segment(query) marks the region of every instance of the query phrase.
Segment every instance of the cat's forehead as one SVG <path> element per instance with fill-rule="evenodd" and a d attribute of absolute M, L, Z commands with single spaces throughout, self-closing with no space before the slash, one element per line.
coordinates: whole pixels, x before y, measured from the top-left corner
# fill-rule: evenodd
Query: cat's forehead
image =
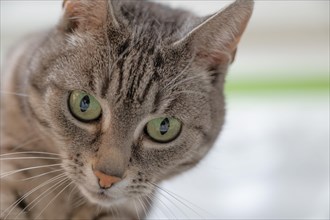
<path fill-rule="evenodd" d="M 174 59 L 172 54 L 162 44 L 156 43 L 155 39 L 145 38 L 137 39 L 130 36 L 121 40 L 118 44 L 111 44 L 105 37 L 96 39 L 89 36 L 80 36 L 78 35 L 70 39 L 71 48 L 70 53 L 66 53 L 65 58 L 61 59 L 59 69 L 61 69 L 63 60 L 65 61 L 65 70 L 59 71 L 60 76 L 57 80 L 63 78 L 63 82 L 66 86 L 68 90 L 79 89 L 90 91 L 103 98 L 118 96 L 122 100 L 133 100 L 139 102 L 145 99 L 151 89 L 153 91 L 155 86 L 159 88 L 167 80 L 174 77 L 182 69 L 182 65 L 176 65 L 183 60 L 178 57 Z"/>
<path fill-rule="evenodd" d="M 105 84 L 114 80 L 120 84 L 122 80 L 131 83 L 136 83 L 135 87 L 141 84 L 138 81 L 144 82 L 150 78 L 154 81 L 166 80 L 173 77 L 187 67 L 192 57 L 186 53 L 179 53 L 173 49 L 165 42 L 152 35 L 135 36 L 131 35 L 116 41 L 116 44 L 108 40 L 106 35 L 99 37 L 84 35 L 77 35 L 69 38 L 69 42 L 72 49 L 69 56 L 69 63 L 68 67 L 75 71 L 74 75 L 83 81 L 92 77 L 103 82 Z M 70 78 L 71 74 L 63 74 Z M 103 93 L 107 89 L 103 87 Z"/>

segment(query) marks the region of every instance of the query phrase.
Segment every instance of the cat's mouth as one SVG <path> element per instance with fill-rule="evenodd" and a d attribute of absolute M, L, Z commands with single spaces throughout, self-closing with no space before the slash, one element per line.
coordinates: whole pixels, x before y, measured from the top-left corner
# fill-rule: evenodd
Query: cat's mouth
<path fill-rule="evenodd" d="M 114 198 L 108 195 L 107 195 L 105 191 L 99 190 L 101 191 L 95 192 L 90 192 L 91 196 L 95 198 L 103 201 L 106 200 L 113 200 Z"/>
<path fill-rule="evenodd" d="M 114 202 L 117 201 L 118 201 L 118 197 L 111 194 L 106 190 L 105 189 L 93 190 L 88 189 L 84 187 L 80 187 L 81 191 L 84 195 L 86 197 L 92 202 L 97 204 L 104 205 L 109 205 Z"/>
<path fill-rule="evenodd" d="M 129 200 L 133 198 L 131 195 L 124 195 L 119 191 L 116 190 L 96 189 L 80 186 L 80 190 L 85 197 L 92 203 L 105 207 L 111 207 L 111 206 L 120 204 Z"/>

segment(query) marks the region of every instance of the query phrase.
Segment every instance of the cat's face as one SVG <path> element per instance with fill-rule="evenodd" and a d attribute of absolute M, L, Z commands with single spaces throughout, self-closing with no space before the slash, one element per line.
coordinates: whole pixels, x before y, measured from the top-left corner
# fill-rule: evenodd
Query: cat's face
<path fill-rule="evenodd" d="M 52 139 L 54 146 L 63 156 L 63 166 L 67 174 L 90 201 L 106 206 L 118 201 L 152 193 L 158 182 L 192 167 L 202 159 L 211 147 L 223 124 L 224 112 L 223 86 L 225 73 L 230 59 L 229 52 L 223 49 L 219 52 L 210 49 L 211 58 L 193 42 L 195 30 L 186 38 L 179 39 L 180 32 L 172 35 L 165 25 L 153 26 L 151 22 L 137 25 L 138 21 L 149 20 L 148 16 L 131 18 L 123 12 L 123 7 L 135 9 L 129 12 L 134 13 L 141 7 L 150 7 L 149 3 L 144 5 L 136 4 L 108 8 L 106 20 L 100 14 L 100 27 L 89 31 L 79 29 L 80 24 L 65 24 L 77 29 L 69 32 L 53 31 L 50 38 L 36 54 L 41 62 L 36 62 L 30 81 L 31 106 L 39 118 L 36 122 L 46 136 Z M 117 17 L 126 21 L 114 20 L 113 10 L 117 10 Z M 184 28 L 179 24 L 172 29 Z M 69 5 L 65 14 L 71 13 Z M 98 26 L 92 22 L 93 27 Z"/>

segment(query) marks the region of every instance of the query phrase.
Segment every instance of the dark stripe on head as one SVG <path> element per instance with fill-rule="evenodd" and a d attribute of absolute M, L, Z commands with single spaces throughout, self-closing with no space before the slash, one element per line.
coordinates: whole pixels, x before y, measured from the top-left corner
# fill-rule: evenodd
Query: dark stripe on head
<path fill-rule="evenodd" d="M 144 76 L 144 71 L 143 67 L 147 64 L 146 63 L 145 61 L 144 65 L 141 65 L 145 56 L 144 57 L 142 53 L 139 57 L 138 54 L 140 53 L 137 53 L 138 59 L 136 63 L 135 61 L 135 65 L 131 66 L 129 77 L 130 85 L 130 88 L 128 89 L 127 96 L 129 99 L 133 99 L 135 94 L 139 87 L 141 78 L 145 77 Z M 131 76 L 132 78 L 132 80 L 130 80 Z"/>
<path fill-rule="evenodd" d="M 145 71 L 147 66 L 147 62 L 145 62 L 142 67 L 141 72 L 143 74 L 140 74 L 138 80 L 137 78 L 136 86 L 137 90 L 139 89 L 141 82 L 141 81 L 144 77 Z M 138 99 L 139 104 L 142 104 L 143 100 L 143 99 L 138 98 L 137 101 Z"/>
<path fill-rule="evenodd" d="M 157 92 L 154 98 L 153 107 L 152 113 L 156 113 L 158 111 L 160 103 L 161 95 L 160 96 L 160 91 L 157 91 Z"/>
<path fill-rule="evenodd" d="M 117 66 L 119 70 L 119 78 L 117 83 L 118 85 L 116 92 L 118 95 L 120 92 L 122 87 L 123 81 L 123 76 L 124 72 L 123 68 L 124 64 L 124 59 L 122 59 L 117 62 Z"/>
<path fill-rule="evenodd" d="M 148 54 L 150 55 L 154 54 L 155 48 L 155 47 L 153 44 L 148 50 Z"/>
<path fill-rule="evenodd" d="M 138 101 L 142 103 L 145 99 L 146 95 L 147 96 L 149 89 L 150 91 L 151 85 L 152 85 L 154 80 L 153 81 L 153 77 L 151 77 L 145 87 L 144 91 L 142 93 L 140 97 L 139 95 Z"/>
<path fill-rule="evenodd" d="M 130 46 L 129 39 L 126 39 L 125 42 L 120 45 L 119 46 L 117 50 L 117 52 L 118 56 L 122 55 L 128 48 Z"/>
<path fill-rule="evenodd" d="M 101 97 L 104 98 L 105 98 L 106 95 L 110 85 L 110 78 L 109 74 L 106 74 L 106 75 L 103 81 L 102 80 L 101 93 Z"/>
<path fill-rule="evenodd" d="M 161 52 L 157 52 L 156 54 L 153 63 L 154 61 L 154 66 L 155 68 L 159 68 L 163 66 L 164 64 L 164 59 L 160 53 Z"/>
<path fill-rule="evenodd" d="M 94 79 L 95 81 L 95 77 L 92 72 L 91 74 L 89 74 L 90 79 L 89 80 L 88 84 L 92 92 L 93 91 L 95 94 L 95 83 Z"/>
<path fill-rule="evenodd" d="M 133 72 L 135 69 L 135 67 L 132 67 L 130 70 L 130 74 L 128 75 L 133 77 L 133 79 L 131 81 L 131 83 L 129 89 L 127 91 L 127 95 L 126 97 L 131 100 L 134 98 L 134 94 L 136 90 L 134 84 L 135 79 L 137 75 L 137 74 Z"/>

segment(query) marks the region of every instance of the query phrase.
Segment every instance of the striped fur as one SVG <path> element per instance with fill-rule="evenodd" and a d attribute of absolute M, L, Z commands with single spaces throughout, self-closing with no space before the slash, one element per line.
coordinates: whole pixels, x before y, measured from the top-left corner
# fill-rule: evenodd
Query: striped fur
<path fill-rule="evenodd" d="M 64 14 L 58 25 L 50 30 L 30 36 L 14 49 L 8 60 L 6 74 L 0 89 L 7 92 L 1 95 L 1 112 L 3 119 L 1 126 L 1 154 L 17 152 L 29 152 L 41 156 L 35 151 L 50 153 L 58 156 L 59 167 L 67 180 L 60 187 L 44 197 L 44 201 L 50 201 L 56 197 L 51 206 L 45 209 L 45 202 L 40 203 L 28 212 L 20 213 L 46 190 L 41 188 L 20 202 L 11 210 L 9 206 L 31 189 L 56 177 L 56 172 L 25 182 L 20 182 L 16 179 L 30 178 L 43 172 L 49 172 L 49 168 L 27 170 L 1 180 L 1 219 L 14 219 L 19 213 L 20 218 L 29 219 L 40 217 L 44 219 L 103 219 L 114 217 L 136 219 L 145 216 L 151 205 L 156 184 L 193 167 L 204 157 L 211 148 L 223 125 L 225 112 L 223 91 L 225 76 L 228 66 L 233 60 L 237 45 L 252 12 L 253 1 L 237 1 L 221 12 L 212 16 L 201 18 L 182 10 L 175 10 L 159 4 L 145 1 L 67 0 L 64 4 Z M 84 90 L 95 96 L 102 106 L 102 116 L 98 121 L 87 123 L 80 122 L 73 117 L 68 109 L 68 97 L 72 90 Z M 145 125 L 150 119 L 164 115 L 173 116 L 180 120 L 183 124 L 180 136 L 170 143 L 162 144 L 151 141 L 144 132 Z M 98 184 L 91 168 L 96 161 L 103 172 L 123 177 L 123 180 L 102 194 L 97 194 Z M 45 166 L 55 164 L 53 160 L 37 159 L 35 160 L 12 160 L 1 167 L 1 173 L 11 170 L 41 165 Z M 140 205 L 139 198 L 147 202 L 144 208 Z M 102 206 L 104 211 L 96 212 L 97 206 Z M 21 154 L 29 157 L 29 153 Z"/>

